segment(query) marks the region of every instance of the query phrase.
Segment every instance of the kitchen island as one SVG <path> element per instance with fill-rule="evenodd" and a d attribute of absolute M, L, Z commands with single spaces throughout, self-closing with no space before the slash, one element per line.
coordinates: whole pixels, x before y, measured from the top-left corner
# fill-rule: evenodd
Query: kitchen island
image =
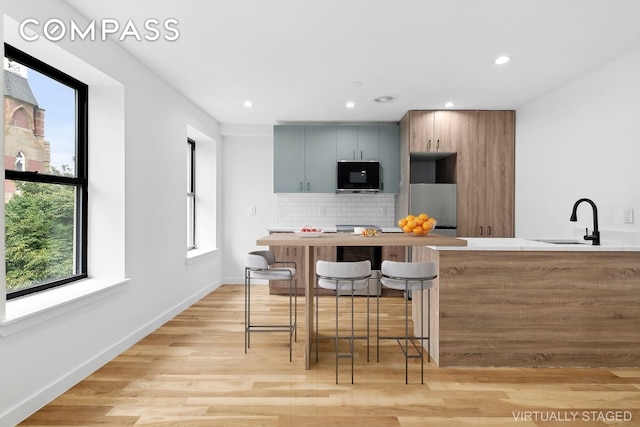
<path fill-rule="evenodd" d="M 556 244 L 524 239 L 467 239 L 467 247 L 426 247 L 414 248 L 413 261 L 435 261 L 438 265 L 439 275 L 432 293 L 431 319 L 432 357 L 439 366 L 560 367 L 640 367 L 640 247 L 611 245 L 597 246 L 576 243 Z M 419 309 L 417 303 L 413 309 L 414 328 L 418 329 Z"/>
<path fill-rule="evenodd" d="M 412 249 L 428 245 L 432 247 L 445 246 L 449 247 L 466 246 L 467 241 L 432 233 L 426 236 L 415 236 L 402 233 L 386 233 L 373 237 L 366 237 L 359 235 L 336 233 L 324 233 L 318 237 L 299 237 L 293 233 L 273 233 L 257 240 L 255 245 L 260 246 L 294 245 L 304 247 L 305 266 L 303 275 L 305 291 L 305 341 L 304 345 L 305 353 L 305 368 L 310 369 L 310 358 L 314 333 L 314 312 L 313 287 L 315 280 L 315 247 L 330 246 L 405 246 Z"/>

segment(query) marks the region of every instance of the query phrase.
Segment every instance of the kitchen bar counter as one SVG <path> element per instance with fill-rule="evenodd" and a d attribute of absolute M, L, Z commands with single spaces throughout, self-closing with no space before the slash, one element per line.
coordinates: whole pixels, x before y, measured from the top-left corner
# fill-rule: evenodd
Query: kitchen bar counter
<path fill-rule="evenodd" d="M 257 240 L 257 246 L 284 245 L 311 246 L 412 246 L 426 246 L 435 247 L 444 246 L 451 247 L 466 246 L 467 242 L 465 240 L 432 233 L 426 236 L 414 236 L 403 233 L 383 233 L 374 237 L 367 237 L 346 233 L 324 233 L 318 237 L 299 237 L 293 233 L 274 233 Z"/>
<path fill-rule="evenodd" d="M 256 240 L 257 246 L 283 246 L 292 245 L 304 247 L 304 252 L 306 268 L 303 273 L 305 285 L 305 368 L 310 369 L 310 357 L 312 348 L 312 339 L 314 332 L 313 315 L 314 311 L 313 286 L 315 279 L 315 246 L 405 246 L 411 248 L 422 248 L 428 245 L 432 247 L 443 246 L 454 247 L 467 245 L 467 241 L 432 233 L 426 236 L 414 236 L 401 233 L 383 233 L 375 237 L 366 237 L 358 235 L 339 233 L 324 233 L 318 237 L 298 237 L 295 233 L 279 232 L 278 231 Z"/>
<path fill-rule="evenodd" d="M 431 296 L 432 355 L 438 366 L 563 367 L 640 367 L 640 250 L 637 246 L 574 244 L 561 245 L 520 239 L 466 239 L 467 247 L 428 247 L 414 248 L 413 261 L 435 261 L 438 265 L 439 275 Z M 414 305 L 414 328 L 418 327 L 419 306 Z"/>

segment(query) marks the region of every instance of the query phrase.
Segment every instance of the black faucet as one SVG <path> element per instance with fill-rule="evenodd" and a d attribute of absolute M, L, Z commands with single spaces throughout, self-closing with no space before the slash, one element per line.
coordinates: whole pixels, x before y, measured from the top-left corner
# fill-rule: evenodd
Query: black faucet
<path fill-rule="evenodd" d="M 577 221 L 577 209 L 579 204 L 583 202 L 588 202 L 591 206 L 593 210 L 593 232 L 590 236 L 588 233 L 588 227 L 586 230 L 586 234 L 584 237 L 585 240 L 591 240 L 593 245 L 600 245 L 600 233 L 598 229 L 598 223 L 597 208 L 594 202 L 587 198 L 582 198 L 575 202 L 570 219 L 570 221 L 575 222 Z"/>

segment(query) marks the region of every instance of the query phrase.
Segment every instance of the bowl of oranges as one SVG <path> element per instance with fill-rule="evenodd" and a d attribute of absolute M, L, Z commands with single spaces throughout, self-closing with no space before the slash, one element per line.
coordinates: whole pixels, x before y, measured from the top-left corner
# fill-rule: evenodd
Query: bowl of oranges
<path fill-rule="evenodd" d="M 435 227 L 438 221 L 434 218 L 428 216 L 425 212 L 418 215 L 408 215 L 398 221 L 398 226 L 402 229 L 405 234 L 418 237 L 428 235 Z"/>

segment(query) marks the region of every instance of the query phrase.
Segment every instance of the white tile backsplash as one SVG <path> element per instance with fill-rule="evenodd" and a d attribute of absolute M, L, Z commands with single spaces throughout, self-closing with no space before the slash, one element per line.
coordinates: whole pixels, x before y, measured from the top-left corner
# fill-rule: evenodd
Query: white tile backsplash
<path fill-rule="evenodd" d="M 395 195 L 390 194 L 277 194 L 277 216 L 278 226 L 287 227 L 300 227 L 306 225 L 325 227 L 334 226 L 338 224 L 369 224 L 384 227 L 390 227 L 395 225 Z"/>

